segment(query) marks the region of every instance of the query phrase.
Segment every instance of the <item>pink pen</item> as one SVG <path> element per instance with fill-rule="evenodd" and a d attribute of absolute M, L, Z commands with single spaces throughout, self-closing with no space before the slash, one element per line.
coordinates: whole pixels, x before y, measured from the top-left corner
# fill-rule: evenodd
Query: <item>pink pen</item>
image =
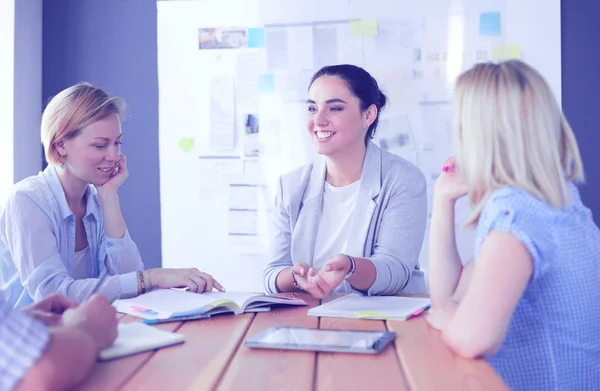
<path fill-rule="evenodd" d="M 428 305 L 424 307 L 417 310 L 411 314 L 407 317 L 407 320 L 412 318 L 420 316 L 422 314 L 432 306 Z"/>

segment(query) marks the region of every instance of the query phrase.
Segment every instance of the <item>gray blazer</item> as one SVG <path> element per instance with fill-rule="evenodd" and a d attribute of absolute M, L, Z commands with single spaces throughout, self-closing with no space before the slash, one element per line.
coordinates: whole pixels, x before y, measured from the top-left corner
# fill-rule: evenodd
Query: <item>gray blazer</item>
<path fill-rule="evenodd" d="M 368 291 L 367 295 L 392 295 L 400 293 L 428 293 L 423 274 L 419 269 L 418 259 L 424 237 L 427 215 L 426 181 L 423 174 L 417 167 L 404 159 L 381 149 L 372 142 L 368 142 L 362 172 L 360 188 L 357 196 L 348 246 L 341 253 L 370 259 L 376 269 L 376 279 Z M 287 173 L 280 178 L 273 213 L 274 232 L 270 240 L 269 251 L 270 262 L 263 271 L 265 290 L 269 293 L 276 293 L 276 277 L 283 270 L 300 261 L 312 266 L 318 229 L 321 215 L 326 171 L 326 159 L 322 156 L 314 162 Z M 335 292 L 358 292 L 345 280 Z"/>

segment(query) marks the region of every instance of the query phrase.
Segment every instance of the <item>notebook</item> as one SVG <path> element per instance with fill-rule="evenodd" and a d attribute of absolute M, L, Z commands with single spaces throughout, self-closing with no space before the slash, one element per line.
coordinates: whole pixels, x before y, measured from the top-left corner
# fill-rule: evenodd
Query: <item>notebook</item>
<path fill-rule="evenodd" d="M 251 312 L 260 311 L 259 308 L 275 305 L 307 305 L 304 300 L 262 294 L 242 292 L 210 292 L 198 294 L 187 291 L 172 289 L 157 289 L 131 299 L 118 300 L 113 303 L 117 311 L 149 320 L 163 320 L 167 319 L 178 320 L 189 319 L 195 317 L 205 317 L 223 313 L 239 314 L 245 312 Z"/>
<path fill-rule="evenodd" d="M 364 319 L 391 320 L 406 320 L 421 313 L 430 307 L 430 298 L 424 298 L 405 297 L 389 296 L 363 296 L 356 293 L 352 293 L 329 302 L 313 308 L 308 311 L 308 315 L 322 317 L 355 318 Z"/>
<path fill-rule="evenodd" d="M 140 323 L 118 324 L 118 337 L 111 346 L 100 351 L 99 360 L 109 360 L 164 347 L 184 342 L 184 336 L 181 334 L 164 331 L 154 327 Z"/>

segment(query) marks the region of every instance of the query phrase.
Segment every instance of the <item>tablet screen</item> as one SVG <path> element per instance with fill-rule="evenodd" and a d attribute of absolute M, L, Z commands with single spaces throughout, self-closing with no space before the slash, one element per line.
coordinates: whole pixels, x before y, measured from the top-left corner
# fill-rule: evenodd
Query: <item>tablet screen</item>
<path fill-rule="evenodd" d="M 298 328 L 283 327 L 273 327 L 255 336 L 247 341 L 248 345 L 256 347 L 311 350 L 329 351 L 370 352 L 375 352 L 380 350 L 388 343 L 392 340 L 395 334 L 385 331 L 364 331 L 342 330 L 333 330 Z"/>

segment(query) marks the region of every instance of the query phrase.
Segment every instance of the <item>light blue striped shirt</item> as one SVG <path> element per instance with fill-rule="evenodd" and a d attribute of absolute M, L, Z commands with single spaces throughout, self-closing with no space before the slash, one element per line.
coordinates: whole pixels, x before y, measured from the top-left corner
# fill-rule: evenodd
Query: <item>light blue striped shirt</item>
<path fill-rule="evenodd" d="M 533 275 L 512 317 L 504 340 L 498 352 L 486 358 L 512 390 L 600 390 L 600 231 L 593 221 L 590 210 L 582 204 L 577 189 L 570 183 L 571 205 L 564 209 L 556 209 L 517 188 L 503 188 L 493 193 L 484 206 L 477 228 L 476 255 L 488 233 L 494 230 L 510 232 L 526 246 L 533 261 Z"/>
<path fill-rule="evenodd" d="M 75 249 L 75 217 L 67 203 L 64 191 L 54 167 L 49 165 L 45 170 L 14 185 L 8 200 L 0 215 L 0 292 L 8 303 L 17 309 L 55 293 L 61 294 L 78 302 L 84 301 L 92 291 L 99 276 L 105 273 L 110 274 L 98 291 L 111 301 L 121 298 L 131 297 L 137 295 L 137 277 L 135 271 L 144 269 L 138 249 L 127 230 L 123 238 L 107 238 L 104 233 L 103 217 L 96 189 L 90 184 L 85 194 L 87 204 L 83 222 L 93 263 L 88 278 L 78 279 L 71 277 L 73 273 Z"/>
<path fill-rule="evenodd" d="M 49 329 L 40 322 L 18 311 L 11 309 L 10 305 L 0 300 L 0 391 L 11 391 L 34 365 L 41 356 L 50 339 Z"/>

